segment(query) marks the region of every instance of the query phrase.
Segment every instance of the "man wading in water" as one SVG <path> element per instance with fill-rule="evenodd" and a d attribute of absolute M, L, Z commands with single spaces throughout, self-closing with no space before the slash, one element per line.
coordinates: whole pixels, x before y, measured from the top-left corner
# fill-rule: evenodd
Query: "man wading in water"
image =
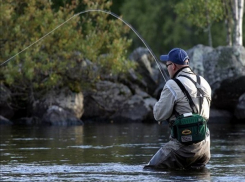
<path fill-rule="evenodd" d="M 180 168 L 185 169 L 195 167 L 203 167 L 210 159 L 210 137 L 209 130 L 206 124 L 209 117 L 211 97 L 211 88 L 204 78 L 193 73 L 189 66 L 189 58 L 186 52 L 182 49 L 178 48 L 174 48 L 166 55 L 162 55 L 160 58 L 161 61 L 165 62 L 171 79 L 167 81 L 161 93 L 159 101 L 155 104 L 153 112 L 155 120 L 159 122 L 168 121 L 171 131 L 170 141 L 160 148 L 156 154 L 152 158 L 145 168 L 163 168 L 178 169 Z"/>

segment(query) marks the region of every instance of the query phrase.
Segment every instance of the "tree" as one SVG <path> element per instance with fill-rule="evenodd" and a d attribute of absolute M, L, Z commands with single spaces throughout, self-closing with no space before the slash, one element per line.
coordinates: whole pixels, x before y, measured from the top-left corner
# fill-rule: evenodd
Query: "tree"
<path fill-rule="evenodd" d="M 238 45 L 236 44 L 242 45 L 242 30 L 243 10 L 244 0 L 198 0 L 200 1 L 192 0 L 185 0 L 187 1 L 182 1 L 178 3 L 175 7 L 175 11 L 184 19 L 188 21 L 192 24 L 198 27 L 203 29 L 207 29 L 209 36 L 209 45 L 212 46 L 212 42 L 211 25 L 215 22 L 219 21 L 224 20 L 226 26 L 227 34 L 226 39 L 227 45 Z M 231 34 L 233 34 L 233 42 L 232 38 Z"/>
<path fill-rule="evenodd" d="M 232 31 L 232 17 L 231 8 L 230 8 L 232 5 L 232 0 L 223 0 L 223 2 L 222 0 L 225 14 L 225 19 L 226 35 L 226 41 L 227 45 L 231 46 L 232 44 L 232 35 L 231 37 Z"/>
<path fill-rule="evenodd" d="M 211 29 L 212 25 L 215 21 L 219 21 L 223 19 L 224 13 L 222 7 L 222 2 L 219 0 L 197 0 L 199 1 L 193 0 L 186 0 L 180 2 L 176 4 L 175 9 L 176 13 L 182 17 L 184 19 L 188 21 L 199 28 L 207 30 L 209 39 L 209 46 L 213 46 L 212 39 Z"/>
<path fill-rule="evenodd" d="M 187 21 L 182 19 L 174 10 L 175 4 L 181 1 L 177 0 L 166 1 L 160 0 L 142 0 L 140 1 L 124 0 L 122 6 L 120 7 L 120 11 L 124 20 L 131 24 L 139 33 L 151 48 L 154 53 L 158 56 L 161 54 L 166 53 L 171 49 L 176 46 L 188 49 L 192 47 L 197 44 L 208 44 L 206 37 L 207 37 L 203 32 L 199 30 Z M 130 30 L 130 36 L 133 40 L 132 46 L 133 46 L 132 50 L 143 45 L 140 39 Z"/>
<path fill-rule="evenodd" d="M 242 27 L 244 8 L 244 0 L 234 0 L 231 7 L 232 7 L 233 16 L 234 24 L 233 42 L 234 45 L 243 45 L 242 38 L 243 38 L 242 33 Z"/>
<path fill-rule="evenodd" d="M 1 68 L 1 81 L 8 85 L 17 93 L 23 94 L 27 97 L 32 96 L 37 90 L 46 91 L 52 89 L 56 89 L 68 85 L 73 91 L 80 91 L 83 85 L 90 83 L 99 79 L 101 74 L 113 74 L 121 72 L 126 72 L 133 64 L 126 59 L 127 55 L 127 49 L 132 42 L 126 38 L 126 34 L 130 29 L 121 23 L 123 22 L 113 19 L 108 20 L 108 14 L 96 13 L 83 14 L 83 16 L 77 16 L 73 13 L 79 4 L 79 1 L 72 0 L 70 3 L 53 10 L 51 1 L 45 0 L 28 1 L 28 0 L 17 1 L 11 0 L 2 1 L 0 15 L 1 19 L 0 24 L 1 45 L 0 56 L 0 64 L 12 56 L 16 55 L 14 58 Z M 111 5 L 111 1 L 101 0 L 83 0 L 84 6 L 88 9 L 101 9 L 108 10 Z M 19 52 L 30 45 L 44 35 L 53 30 L 70 18 L 71 20 L 42 39 L 35 44 L 19 54 Z M 93 63 L 85 60 L 88 59 Z"/>

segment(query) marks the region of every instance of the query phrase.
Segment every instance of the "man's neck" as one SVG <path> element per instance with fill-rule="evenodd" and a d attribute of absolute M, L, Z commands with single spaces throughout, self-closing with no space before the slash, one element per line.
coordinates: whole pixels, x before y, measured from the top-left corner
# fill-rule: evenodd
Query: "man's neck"
<path fill-rule="evenodd" d="M 187 68 L 189 68 L 189 66 L 185 66 L 183 67 L 182 67 L 178 70 L 176 72 L 173 76 L 174 79 L 178 74 L 180 72 L 184 69 Z"/>

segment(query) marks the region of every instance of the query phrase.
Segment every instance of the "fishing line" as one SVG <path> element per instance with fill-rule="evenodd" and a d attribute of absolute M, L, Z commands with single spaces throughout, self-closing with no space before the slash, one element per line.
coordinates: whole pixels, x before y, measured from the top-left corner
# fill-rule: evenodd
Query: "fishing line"
<path fill-rule="evenodd" d="M 131 25 L 114 13 L 110 12 L 111 11 L 101 10 L 96 10 L 90 9 L 92 10 L 88 10 L 82 11 L 74 15 L 68 19 L 46 34 L 45 35 L 34 42 L 19 52 L 2 63 L 1 62 L 0 66 L 2 66 L 7 63 L 15 57 L 38 42 L 43 39 L 54 31 L 62 26 L 73 18 L 82 14 L 90 12 L 101 12 L 112 15 L 114 17 L 120 20 L 130 28 L 138 37 L 143 43 L 150 53 L 154 59 L 160 71 L 163 78 L 164 78 L 165 82 L 167 81 L 166 78 L 168 78 L 167 74 L 163 71 L 161 70 L 164 70 L 158 60 L 155 55 L 150 48 L 146 43 L 145 41 L 139 34 Z"/>

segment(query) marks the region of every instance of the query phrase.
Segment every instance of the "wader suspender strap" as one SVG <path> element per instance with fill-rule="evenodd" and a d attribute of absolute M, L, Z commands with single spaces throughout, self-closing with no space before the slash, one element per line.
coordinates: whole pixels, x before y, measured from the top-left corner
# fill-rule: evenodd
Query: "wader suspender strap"
<path fill-rule="evenodd" d="M 193 83 L 196 87 L 198 92 L 197 91 L 197 95 L 199 98 L 199 106 L 200 108 L 199 110 L 201 113 L 203 101 L 203 96 L 204 98 L 206 94 L 205 93 L 201 88 L 200 83 L 200 76 L 196 75 L 197 79 L 197 81 L 196 83 L 193 79 L 186 75 L 178 75 L 184 77 L 185 77 L 192 81 Z"/>
<path fill-rule="evenodd" d="M 197 96 L 199 96 L 199 108 L 200 106 L 199 110 L 201 112 L 202 111 L 203 97 L 204 96 L 201 92 L 202 90 L 200 88 L 200 78 L 197 74 L 197 85 L 196 83 L 197 90 L 200 92 L 197 92 Z"/>
<path fill-rule="evenodd" d="M 185 77 L 192 81 L 193 83 L 196 87 L 200 94 L 198 95 L 205 97 L 206 96 L 205 92 L 201 89 L 200 82 L 200 76 L 196 75 L 197 77 L 197 81 L 196 83 L 193 79 L 186 75 L 178 75 L 184 77 Z"/>
<path fill-rule="evenodd" d="M 203 102 L 204 97 L 203 99 L 204 96 L 207 100 L 210 107 L 211 100 L 205 92 L 201 89 L 200 82 L 200 76 L 196 75 L 197 77 L 197 82 L 196 82 L 191 78 L 186 75 L 178 75 L 181 76 L 185 77 L 187 78 L 193 82 L 193 83 L 196 87 L 200 94 L 200 101 L 201 99 L 200 103 L 200 107 L 202 107 L 201 103 L 202 104 Z"/>
<path fill-rule="evenodd" d="M 190 95 L 181 82 L 177 79 L 173 79 L 178 85 L 187 98 L 189 102 L 191 109 L 192 107 L 192 112 L 194 113 L 198 113 L 198 111 L 193 101 L 194 100 L 192 100 Z"/>

